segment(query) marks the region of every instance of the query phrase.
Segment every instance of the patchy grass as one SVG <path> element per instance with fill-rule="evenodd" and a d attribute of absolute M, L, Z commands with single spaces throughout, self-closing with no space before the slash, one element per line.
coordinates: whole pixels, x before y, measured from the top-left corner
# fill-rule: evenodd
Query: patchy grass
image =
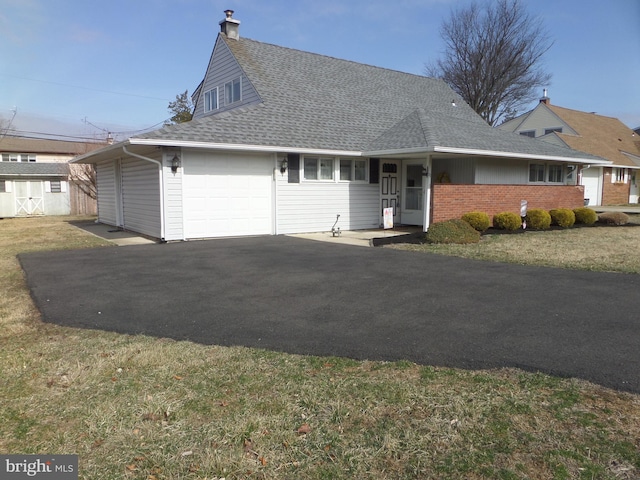
<path fill-rule="evenodd" d="M 4 379 L 0 386 L 0 451 L 8 453 L 77 453 L 80 461 L 80 479 L 327 479 L 331 478 L 520 479 L 632 479 L 640 476 L 640 396 L 609 390 L 585 382 L 516 370 L 468 371 L 417 365 L 409 362 L 360 362 L 342 358 L 306 357 L 238 347 L 230 348 L 41 324 L 14 256 L 21 251 L 104 246 L 103 242 L 67 224 L 64 218 L 0 220 L 0 285 L 3 291 L 0 321 L 0 368 Z M 587 229 L 598 235 L 607 229 Z M 508 236 L 532 238 L 529 234 Z"/>
<path fill-rule="evenodd" d="M 537 265 L 587 270 L 629 273 L 640 273 L 640 226 L 615 226 L 605 227 L 600 226 L 544 231 L 529 231 L 515 234 L 491 234 L 483 236 L 480 243 L 467 245 L 403 244 L 390 245 L 385 248 L 404 249 L 483 260 L 516 263 L 526 265 Z M 633 216 L 631 222 L 640 223 L 640 216 Z"/>

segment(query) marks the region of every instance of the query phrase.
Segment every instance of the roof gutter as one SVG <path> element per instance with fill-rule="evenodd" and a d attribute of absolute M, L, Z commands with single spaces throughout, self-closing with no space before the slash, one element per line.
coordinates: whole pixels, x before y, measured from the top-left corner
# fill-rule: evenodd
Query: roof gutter
<path fill-rule="evenodd" d="M 131 145 L 159 146 L 189 148 L 198 148 L 216 150 L 239 151 L 269 152 L 282 153 L 295 153 L 339 156 L 362 156 L 363 152 L 359 151 L 307 148 L 286 147 L 282 146 L 256 145 L 221 143 L 200 142 L 171 140 L 162 140 L 131 138 L 129 141 Z"/>
<path fill-rule="evenodd" d="M 162 162 L 151 158 L 145 157 L 141 155 L 131 152 L 127 150 L 126 145 L 122 145 L 122 149 L 125 154 L 132 157 L 158 165 L 159 175 L 160 208 L 160 222 L 161 230 L 160 232 L 161 238 L 164 242 L 165 236 L 164 206 L 164 191 L 163 184 L 164 186 L 163 175 L 163 168 Z"/>
<path fill-rule="evenodd" d="M 474 156 L 480 156 L 512 158 L 535 160 L 557 161 L 571 163 L 582 163 L 597 164 L 606 166 L 612 163 L 604 159 L 600 160 L 593 158 L 568 157 L 553 155 L 546 155 L 509 152 L 486 150 L 436 146 L 427 148 L 421 147 L 402 149 L 387 150 L 363 152 L 363 155 L 373 157 L 391 155 L 407 155 L 425 153 L 437 153 L 454 154 Z"/>

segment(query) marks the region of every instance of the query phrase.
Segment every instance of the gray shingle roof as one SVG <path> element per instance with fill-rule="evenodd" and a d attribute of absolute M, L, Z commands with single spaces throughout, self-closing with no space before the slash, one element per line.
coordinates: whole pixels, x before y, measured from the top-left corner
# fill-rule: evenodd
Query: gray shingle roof
<path fill-rule="evenodd" d="M 68 165 L 64 163 L 11 162 L 0 162 L 0 176 L 52 176 L 65 177 L 69 174 Z"/>
<path fill-rule="evenodd" d="M 444 147 L 531 154 L 585 158 L 584 154 L 492 128 L 441 80 L 381 68 L 259 42 L 250 39 L 230 40 L 221 35 L 263 101 L 259 104 L 247 106 L 139 135 L 138 139 L 184 141 L 310 149 L 323 149 L 365 152 L 405 149 Z"/>

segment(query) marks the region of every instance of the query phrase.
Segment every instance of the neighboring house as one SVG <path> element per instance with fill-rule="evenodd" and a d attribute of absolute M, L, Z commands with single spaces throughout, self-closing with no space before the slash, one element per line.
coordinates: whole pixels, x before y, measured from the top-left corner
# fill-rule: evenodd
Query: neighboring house
<path fill-rule="evenodd" d="M 563 108 L 551 104 L 545 90 L 543 97 L 534 109 L 499 126 L 499 129 L 537 138 L 558 145 L 567 146 L 574 149 L 601 157 L 611 161 L 611 166 L 587 165 L 581 166 L 578 172 L 579 183 L 585 187 L 585 202 L 589 205 L 616 205 L 639 202 L 640 178 L 638 171 L 640 167 L 640 136 L 634 131 L 615 118 Z"/>
<path fill-rule="evenodd" d="M 378 228 L 383 222 L 383 208 L 393 208 L 395 224 L 420 225 L 425 231 L 431 222 L 452 218 L 476 209 L 491 214 L 507 210 L 519 213 L 521 200 L 527 199 L 531 208 L 577 207 L 583 205 L 583 193 L 573 174 L 578 164 L 607 164 L 602 158 L 491 128 L 442 81 L 240 38 L 238 21 L 227 10 L 203 80 L 194 93 L 194 116 L 191 122 L 165 127 L 79 157 L 73 162 L 96 164 L 98 192 L 98 215 L 101 222 L 166 240 L 176 240 L 228 236 L 329 231 L 338 217 L 338 227 L 344 230 Z"/>
<path fill-rule="evenodd" d="M 85 194 L 80 182 L 91 181 L 86 177 L 84 165 L 69 165 L 69 161 L 75 157 L 104 146 L 106 143 L 72 142 L 59 140 L 37 139 L 4 135 L 0 139 L 0 217 L 44 215 L 97 214 L 96 200 Z"/>

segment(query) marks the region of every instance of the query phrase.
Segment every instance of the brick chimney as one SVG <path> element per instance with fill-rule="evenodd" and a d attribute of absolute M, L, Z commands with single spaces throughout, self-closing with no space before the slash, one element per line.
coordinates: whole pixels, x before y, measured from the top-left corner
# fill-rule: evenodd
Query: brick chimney
<path fill-rule="evenodd" d="M 221 33 L 226 34 L 227 38 L 237 40 L 239 39 L 239 27 L 240 21 L 232 18 L 234 11 L 229 9 L 224 11 L 226 18 L 219 23 L 221 28 Z"/>
<path fill-rule="evenodd" d="M 546 105 L 550 104 L 550 99 L 547 95 L 547 89 L 543 89 L 543 96 L 544 97 L 540 98 L 540 103 L 546 104 Z"/>

